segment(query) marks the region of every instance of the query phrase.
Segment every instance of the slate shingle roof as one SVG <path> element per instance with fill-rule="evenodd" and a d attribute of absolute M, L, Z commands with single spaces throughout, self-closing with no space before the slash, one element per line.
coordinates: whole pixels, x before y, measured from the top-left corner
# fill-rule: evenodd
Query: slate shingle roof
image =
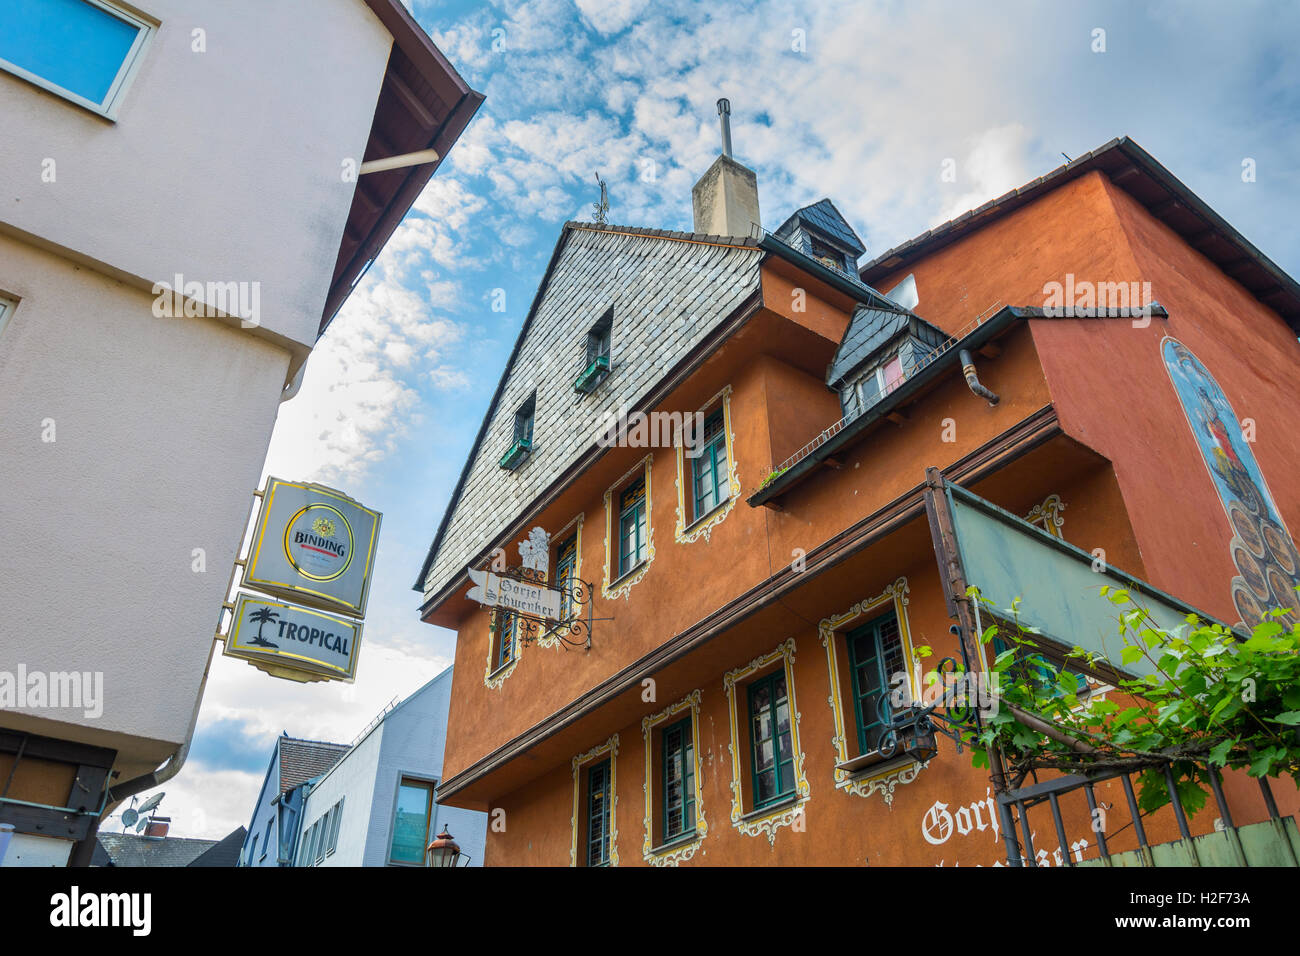
<path fill-rule="evenodd" d="M 104 849 L 113 867 L 186 867 L 205 852 L 218 845 L 218 841 L 198 839 L 167 837 L 160 839 L 147 837 L 133 833 L 101 833 L 97 835 L 98 844 Z"/>
<path fill-rule="evenodd" d="M 416 584 L 429 598 L 443 589 L 508 526 L 523 517 L 539 494 L 595 442 L 604 414 L 636 404 L 715 327 L 758 290 L 761 252 L 756 239 L 572 222 L 566 223 L 498 388 Z M 572 388 L 585 357 L 586 334 L 612 305 L 614 311 L 610 375 L 591 395 L 581 396 Z M 514 472 L 498 467 L 512 436 L 515 410 L 536 390 L 534 451 Z"/>
<path fill-rule="evenodd" d="M 784 237 L 793 231 L 800 220 L 835 240 L 858 256 L 865 252 L 865 247 L 861 240 L 831 201 L 827 197 L 817 202 L 797 210 L 775 232 L 776 236 Z"/>
<path fill-rule="evenodd" d="M 190 863 L 189 867 L 226 867 L 233 868 L 237 866 L 242 847 L 247 835 L 246 829 L 241 826 L 206 850 Z"/>
<path fill-rule="evenodd" d="M 284 793 L 331 769 L 349 748 L 347 744 L 313 741 L 282 736 L 278 738 L 279 756 L 279 793 Z"/>

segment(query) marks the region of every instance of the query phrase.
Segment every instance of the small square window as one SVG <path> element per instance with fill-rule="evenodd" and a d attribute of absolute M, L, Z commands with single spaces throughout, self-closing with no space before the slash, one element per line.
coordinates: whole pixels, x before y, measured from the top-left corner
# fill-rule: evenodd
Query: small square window
<path fill-rule="evenodd" d="M 813 258 L 825 265 L 840 272 L 845 272 L 849 271 L 846 266 L 846 257 L 842 252 L 815 238 L 809 236 L 811 254 Z"/>
<path fill-rule="evenodd" d="M 0 7 L 0 67 L 60 96 L 112 119 L 155 26 L 109 0 L 6 0 Z"/>

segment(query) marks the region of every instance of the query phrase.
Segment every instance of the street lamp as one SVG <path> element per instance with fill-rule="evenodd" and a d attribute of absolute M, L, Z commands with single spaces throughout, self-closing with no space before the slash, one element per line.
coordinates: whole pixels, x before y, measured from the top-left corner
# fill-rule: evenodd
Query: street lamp
<path fill-rule="evenodd" d="M 426 856 L 426 865 L 430 867 L 456 867 L 461 857 L 460 847 L 454 841 L 445 824 L 441 833 L 428 846 Z M 468 856 L 465 863 L 468 864 Z"/>

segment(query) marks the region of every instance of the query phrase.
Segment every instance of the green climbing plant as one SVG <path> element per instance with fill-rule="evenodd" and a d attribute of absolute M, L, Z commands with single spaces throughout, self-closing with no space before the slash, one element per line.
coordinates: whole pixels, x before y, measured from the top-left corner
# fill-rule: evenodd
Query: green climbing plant
<path fill-rule="evenodd" d="M 1300 787 L 1300 623 L 1287 628 L 1278 619 L 1285 612 L 1273 611 L 1246 636 L 1191 616 L 1173 629 L 1161 628 L 1128 591 L 1101 586 L 1100 597 L 1115 605 L 1121 666 L 1148 672 L 1137 678 L 1121 676 L 1107 658 L 1075 646 L 1062 666 L 1053 664 L 1039 632 L 1020 623 L 1020 598 L 1009 609 L 997 609 L 973 588 L 968 593 L 1002 622 L 986 628 L 980 638 L 986 646 L 998 637 L 1006 648 L 989 661 L 997 699 L 996 712 L 984 718 L 982 733 L 964 732 L 976 766 L 988 766 L 989 747 L 999 746 L 1009 774 L 1017 777 L 1039 767 L 1074 773 L 1109 770 L 1138 773 L 1140 809 L 1149 813 L 1169 802 L 1164 773 L 1170 768 L 1182 804 L 1190 815 L 1203 808 L 1209 795 L 1210 767 L 1245 770 L 1252 777 L 1287 775 Z M 1090 692 L 1079 668 L 1105 675 L 1129 700 L 1122 703 Z"/>

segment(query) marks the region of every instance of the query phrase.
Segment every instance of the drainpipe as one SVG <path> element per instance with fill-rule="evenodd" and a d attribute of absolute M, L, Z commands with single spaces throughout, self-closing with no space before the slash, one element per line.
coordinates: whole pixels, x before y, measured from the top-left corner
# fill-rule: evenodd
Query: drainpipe
<path fill-rule="evenodd" d="M 972 393 L 987 400 L 990 406 L 996 406 L 1000 400 L 999 396 L 980 383 L 974 363 L 973 357 L 968 349 L 961 349 L 959 355 L 963 372 L 967 383 Z"/>

